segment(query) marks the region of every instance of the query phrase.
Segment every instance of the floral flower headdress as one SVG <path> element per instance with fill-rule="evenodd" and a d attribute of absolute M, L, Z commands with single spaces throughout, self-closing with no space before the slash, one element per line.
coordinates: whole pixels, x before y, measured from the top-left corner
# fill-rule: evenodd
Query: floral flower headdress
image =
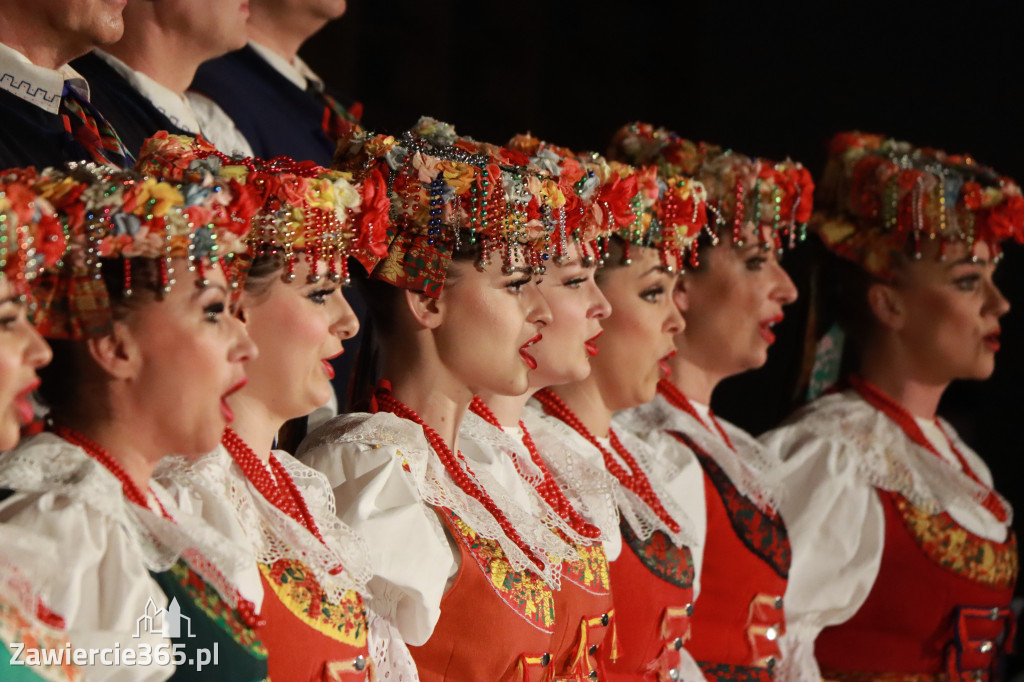
<path fill-rule="evenodd" d="M 549 206 L 558 192 L 556 183 L 526 167 L 524 155 L 495 146 L 458 139 L 452 145 L 442 138 L 405 134 L 400 142 L 393 137 L 358 131 L 340 139 L 334 166 L 351 171 L 373 198 L 370 202 L 378 228 L 383 225 L 387 234 L 385 241 L 373 240 L 373 247 L 356 255 L 373 278 L 438 297 L 441 293 L 452 254 L 467 242 L 479 249 L 480 261 L 486 262 L 496 253 L 500 253 L 507 271 L 522 247 L 550 229 Z"/>
<path fill-rule="evenodd" d="M 31 190 L 55 208 L 70 247 L 60 262 L 43 273 L 32 286 L 39 305 L 34 318 L 37 326 L 46 337 L 79 339 L 99 335 L 109 330 L 111 319 L 109 295 L 101 273 L 103 267 L 122 267 L 124 295 L 132 295 L 132 262 L 137 259 L 152 259 L 158 263 L 160 292 L 165 294 L 174 283 L 173 258 L 185 258 L 199 275 L 200 286 L 205 283 L 204 270 L 243 248 L 242 238 L 248 231 L 254 204 L 246 189 L 232 186 L 210 174 L 199 174 L 182 183 L 163 180 L 132 170 L 123 170 L 104 165 L 72 163 L 61 169 L 52 168 L 31 174 Z"/>
<path fill-rule="evenodd" d="M 665 266 L 682 268 L 684 253 L 706 223 L 706 200 L 703 186 L 689 178 L 675 176 L 660 178 L 654 170 L 641 169 L 616 161 L 610 161 L 595 153 L 577 154 L 568 149 L 542 142 L 527 134 L 515 136 L 509 144 L 512 148 L 530 155 L 532 162 L 558 178 L 563 191 L 578 201 L 580 218 L 574 226 L 573 237 L 579 239 L 585 255 L 587 241 L 604 240 L 613 235 L 620 237 L 626 246 L 624 258 L 629 261 L 629 244 L 659 248 Z M 557 258 L 564 250 L 564 238 L 555 244 Z"/>
<path fill-rule="evenodd" d="M 63 229 L 52 206 L 44 199 L 39 197 L 32 191 L 31 184 L 34 174 L 34 169 L 7 171 L 0 179 L 0 277 L 12 283 L 16 292 L 20 295 L 30 294 L 29 283 L 46 267 L 55 265 L 66 252 L 67 242 Z"/>
<path fill-rule="evenodd" d="M 741 245 L 741 232 L 746 225 L 753 225 L 762 243 L 780 248 L 804 238 L 813 207 L 814 182 L 809 173 L 800 163 L 789 160 L 776 162 L 744 156 L 711 144 L 691 142 L 664 128 L 654 128 L 651 124 L 638 122 L 624 126 L 615 134 L 609 149 L 609 157 L 646 167 L 654 167 L 662 178 L 678 175 L 696 178 L 707 190 L 708 207 L 715 217 L 707 224 L 713 245 L 730 229 L 734 244 Z M 696 250 L 691 255 L 696 260 Z"/>
<path fill-rule="evenodd" d="M 333 281 L 347 280 L 347 257 L 356 251 L 370 248 L 374 239 L 383 240 L 383 225 L 387 222 L 374 215 L 371 196 L 367 212 L 363 210 L 364 197 L 363 184 L 353 181 L 351 174 L 324 168 L 312 162 L 298 162 L 283 156 L 267 161 L 255 158 L 228 158 L 203 139 L 161 133 L 144 143 L 139 166 L 174 181 L 184 181 L 197 174 L 211 174 L 225 181 L 233 188 L 245 188 L 244 196 L 254 200 L 252 226 L 246 238 L 248 260 L 264 255 L 281 255 L 286 265 L 283 280 L 293 281 L 296 260 L 302 253 L 310 266 L 310 281 L 319 281 L 319 262 L 324 259 L 328 264 L 327 276 Z M 383 184 L 382 179 L 370 177 L 369 184 Z M 374 229 L 375 217 L 381 228 Z"/>
<path fill-rule="evenodd" d="M 949 155 L 939 150 L 919 148 L 875 134 L 848 132 L 835 135 L 830 146 L 830 157 L 819 193 L 819 210 L 812 225 L 829 248 L 883 279 L 891 279 L 894 260 L 902 254 L 920 258 L 923 239 L 938 240 L 941 259 L 951 242 L 965 242 L 971 249 L 979 241 L 987 242 L 998 255 L 998 243 L 1008 238 L 1024 244 L 1024 202 L 1020 188 L 1013 180 L 977 163 L 972 157 Z"/>

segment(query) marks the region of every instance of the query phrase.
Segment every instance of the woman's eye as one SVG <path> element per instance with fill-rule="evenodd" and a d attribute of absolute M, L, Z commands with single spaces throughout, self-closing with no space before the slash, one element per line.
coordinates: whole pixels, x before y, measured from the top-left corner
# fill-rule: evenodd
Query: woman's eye
<path fill-rule="evenodd" d="M 9 331 L 13 329 L 17 323 L 19 319 L 20 315 L 12 315 L 0 317 L 0 329 L 5 331 Z"/>
<path fill-rule="evenodd" d="M 973 291 L 977 289 L 981 280 L 981 275 L 973 274 L 960 277 L 955 279 L 953 283 L 956 288 L 962 291 Z"/>
<path fill-rule="evenodd" d="M 760 271 L 768 261 L 768 258 L 764 256 L 754 256 L 745 260 L 745 267 L 750 271 Z"/>
<path fill-rule="evenodd" d="M 207 322 L 218 323 L 222 314 L 227 310 L 227 306 L 222 301 L 204 306 L 203 311 Z"/>
<path fill-rule="evenodd" d="M 329 296 L 335 292 L 336 288 L 327 288 L 316 290 L 307 294 L 307 298 L 314 303 L 320 305 L 325 305 Z"/>
<path fill-rule="evenodd" d="M 532 276 L 527 276 L 525 277 L 510 281 L 505 284 L 505 288 L 510 290 L 516 294 L 520 293 L 523 287 L 532 281 Z"/>
<path fill-rule="evenodd" d="M 644 300 L 649 302 L 656 303 L 665 293 L 665 288 L 661 285 L 656 285 L 658 286 L 651 287 L 641 292 L 640 297 Z"/>
<path fill-rule="evenodd" d="M 573 277 L 563 282 L 563 286 L 570 288 L 576 289 L 580 288 L 582 284 L 586 283 L 588 278 L 584 277 Z"/>

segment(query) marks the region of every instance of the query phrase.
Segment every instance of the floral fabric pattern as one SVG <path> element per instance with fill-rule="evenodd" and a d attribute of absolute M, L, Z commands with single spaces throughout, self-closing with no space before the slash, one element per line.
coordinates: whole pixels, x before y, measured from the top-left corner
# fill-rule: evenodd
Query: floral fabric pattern
<path fill-rule="evenodd" d="M 656 530 L 645 540 L 641 540 L 626 523 L 622 523 L 621 528 L 623 540 L 649 570 L 658 577 L 682 589 L 691 589 L 695 578 L 695 567 L 690 549 L 685 546 L 676 548 L 662 531 Z"/>
<path fill-rule="evenodd" d="M 296 616 L 319 632 L 333 639 L 355 647 L 367 647 L 367 622 L 365 605 L 359 594 L 352 590 L 345 592 L 342 599 L 336 604 L 329 601 L 321 587 L 302 563 L 292 559 L 282 559 L 270 565 L 260 564 L 260 570 L 278 597 Z"/>

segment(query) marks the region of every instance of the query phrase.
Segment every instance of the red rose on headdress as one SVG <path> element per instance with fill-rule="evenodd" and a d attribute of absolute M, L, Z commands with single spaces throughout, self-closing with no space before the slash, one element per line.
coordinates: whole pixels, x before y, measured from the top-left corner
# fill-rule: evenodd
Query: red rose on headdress
<path fill-rule="evenodd" d="M 508 164 L 518 166 L 525 166 L 529 165 L 530 159 L 528 155 L 516 150 L 503 147 L 501 150 L 501 154 L 503 158 Z"/>
<path fill-rule="evenodd" d="M 976 211 L 982 208 L 984 200 L 984 196 L 983 191 L 979 183 L 973 181 L 969 181 L 964 183 L 962 190 L 963 202 L 965 208 L 971 211 Z"/>
<path fill-rule="evenodd" d="M 621 227 L 632 224 L 636 219 L 636 214 L 633 207 L 633 201 L 639 190 L 636 176 L 632 174 L 623 179 L 614 173 L 612 182 L 606 182 L 600 187 L 598 195 L 598 202 L 603 209 L 610 210 L 615 227 Z"/>
<path fill-rule="evenodd" d="M 228 184 L 231 198 L 227 205 L 228 215 L 242 222 L 229 220 L 232 226 L 237 225 L 237 229 L 230 230 L 243 236 L 249 228 L 252 219 L 263 206 L 262 198 L 254 186 L 247 183 L 241 183 L 232 178 Z"/>
<path fill-rule="evenodd" d="M 44 265 L 49 266 L 54 265 L 63 255 L 67 247 L 67 241 L 61 222 L 51 213 L 45 210 L 37 224 L 37 240 L 36 245 L 37 251 L 43 255 Z"/>
<path fill-rule="evenodd" d="M 853 170 L 848 208 L 852 214 L 870 219 L 880 214 L 882 195 L 881 189 L 892 168 L 892 164 L 886 159 L 876 156 L 868 156 L 858 161 L 855 165 Z"/>
<path fill-rule="evenodd" d="M 391 205 L 387 185 L 381 172 L 375 168 L 362 179 L 362 199 L 360 212 L 354 216 L 354 226 L 355 234 L 352 246 L 353 255 L 369 270 L 380 260 L 387 256 L 388 248 L 387 229 L 390 223 L 390 211 Z"/>
<path fill-rule="evenodd" d="M 1010 196 L 1004 201 L 993 207 L 988 213 L 986 224 L 988 234 L 981 236 L 996 242 L 1011 238 L 1018 243 L 1024 243 L 1024 198 L 1017 196 Z"/>
<path fill-rule="evenodd" d="M 566 184 L 562 185 L 575 193 L 573 186 L 586 175 L 586 170 L 577 159 L 569 157 L 563 157 L 559 165 L 559 175 L 560 179 L 565 181 Z"/>

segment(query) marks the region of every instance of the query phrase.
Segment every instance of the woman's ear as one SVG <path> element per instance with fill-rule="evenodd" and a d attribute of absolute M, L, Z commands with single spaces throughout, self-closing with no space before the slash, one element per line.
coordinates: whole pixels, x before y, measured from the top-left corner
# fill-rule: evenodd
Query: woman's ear
<path fill-rule="evenodd" d="M 906 318 L 906 304 L 901 294 L 894 286 L 884 283 L 877 283 L 870 286 L 867 293 L 868 303 L 873 313 L 880 323 L 888 329 L 895 331 L 900 329 L 904 326 Z"/>
<path fill-rule="evenodd" d="M 97 366 L 110 376 L 116 379 L 130 379 L 136 376 L 141 366 L 141 348 L 128 325 L 123 322 L 114 321 L 111 331 L 100 337 L 88 339 L 86 343 L 90 354 Z"/>
<path fill-rule="evenodd" d="M 422 327 L 426 329 L 435 329 L 440 325 L 443 317 L 443 305 L 440 300 L 433 298 L 422 292 L 404 290 L 406 303 L 415 321 Z"/>

